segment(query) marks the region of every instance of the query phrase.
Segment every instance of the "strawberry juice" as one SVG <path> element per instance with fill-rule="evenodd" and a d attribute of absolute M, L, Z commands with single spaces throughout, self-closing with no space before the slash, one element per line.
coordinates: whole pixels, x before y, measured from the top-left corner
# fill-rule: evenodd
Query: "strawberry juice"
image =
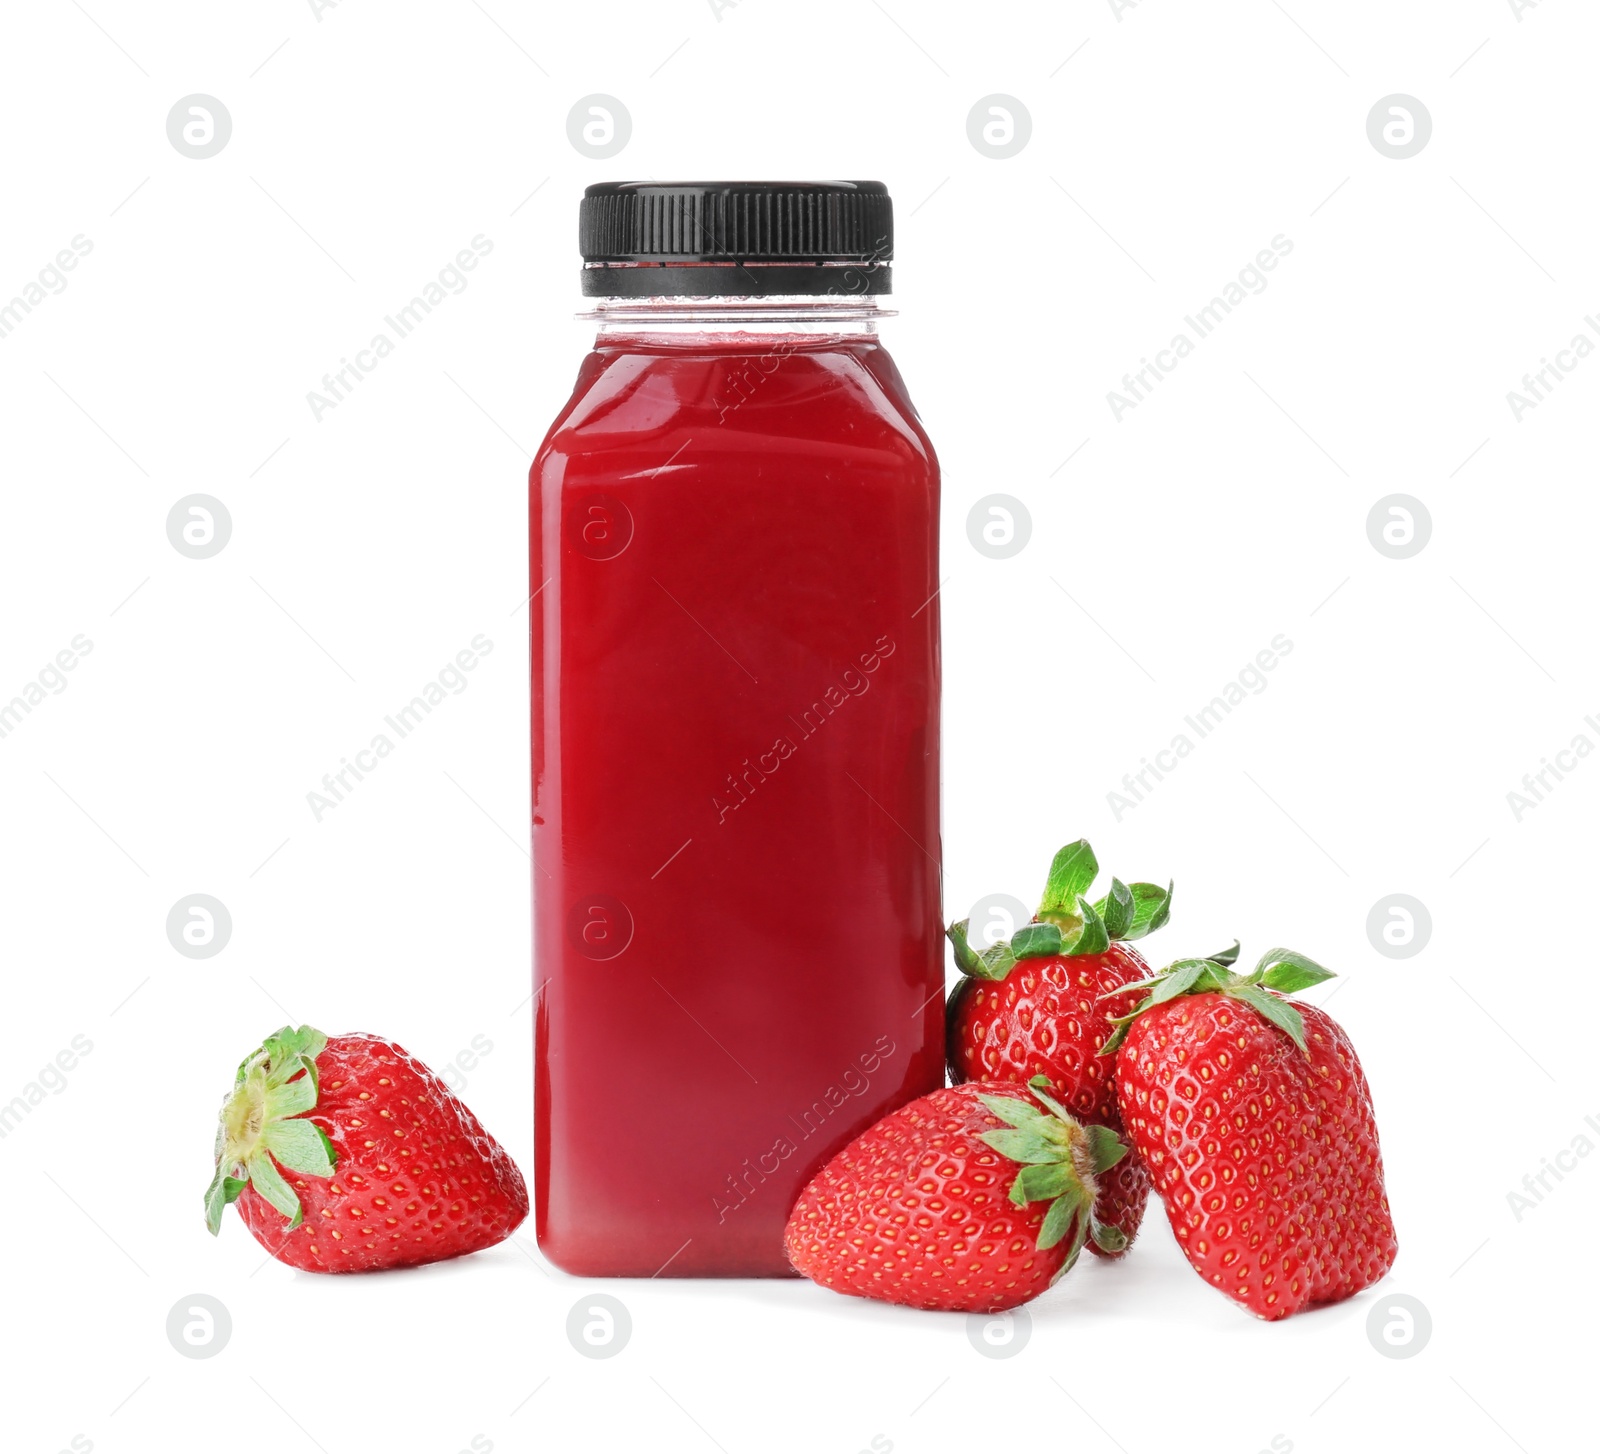
<path fill-rule="evenodd" d="M 942 1083 L 939 778 L 938 464 L 876 326 L 888 280 L 889 197 L 874 183 L 609 184 L 588 189 L 581 217 L 585 291 L 598 300 L 599 335 L 530 470 L 533 838 L 535 863 L 536 1217 L 541 1248 L 559 1267 L 583 1276 L 788 1276 L 781 1229 L 799 1191 L 826 1159 L 883 1114 Z"/>

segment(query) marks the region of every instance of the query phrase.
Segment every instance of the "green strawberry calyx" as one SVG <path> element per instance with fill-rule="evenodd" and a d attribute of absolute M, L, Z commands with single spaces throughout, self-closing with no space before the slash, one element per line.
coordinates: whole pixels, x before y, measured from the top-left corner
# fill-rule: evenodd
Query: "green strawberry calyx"
<path fill-rule="evenodd" d="M 1082 1124 L 1048 1093 L 1049 1080 L 1041 1074 L 1028 1083 L 1039 1104 L 1015 1097 L 984 1094 L 978 1098 L 991 1113 L 1007 1123 L 1005 1128 L 982 1133 L 980 1140 L 1021 1166 L 1009 1191 L 1009 1200 L 1019 1209 L 1042 1199 L 1050 1202 L 1037 1236 L 1036 1247 L 1045 1251 L 1070 1238 L 1067 1256 L 1055 1280 L 1072 1268 L 1089 1237 L 1107 1252 L 1121 1251 L 1127 1244 L 1127 1236 L 1114 1226 L 1100 1222 L 1094 1214 L 1098 1176 L 1121 1161 L 1129 1150 L 1114 1130 L 1103 1126 Z"/>
<path fill-rule="evenodd" d="M 310 1026 L 283 1026 L 240 1064 L 233 1089 L 222 1103 L 214 1151 L 216 1170 L 205 1196 L 206 1226 L 216 1236 L 224 1211 L 249 1186 L 290 1221 L 285 1231 L 292 1231 L 302 1223 L 301 1202 L 279 1169 L 320 1177 L 331 1177 L 338 1156 L 323 1130 L 303 1116 L 316 1106 L 319 1092 L 315 1060 L 327 1043 L 327 1036 Z"/>
<path fill-rule="evenodd" d="M 1099 872 L 1098 861 L 1086 838 L 1064 846 L 1055 854 L 1035 920 L 1019 928 L 1010 939 L 976 951 L 969 942 L 970 919 L 956 922 L 947 929 L 957 967 L 968 977 L 993 981 L 1003 980 L 1021 959 L 1050 956 L 1084 956 L 1104 953 L 1112 942 L 1136 940 L 1164 926 L 1169 920 L 1173 888 L 1138 882 L 1129 885 L 1114 877 L 1107 894 L 1092 903 L 1086 896 Z"/>
<path fill-rule="evenodd" d="M 1115 994 L 1148 989 L 1148 996 L 1129 1013 L 1112 1021 L 1116 1028 L 1098 1054 L 1111 1055 L 1122 1045 L 1134 1020 L 1152 1008 L 1185 995 L 1219 992 L 1252 1007 L 1261 1017 L 1288 1035 L 1302 1053 L 1308 1054 L 1303 1017 L 1299 1009 L 1282 997 L 1335 977 L 1335 973 L 1296 951 L 1278 947 L 1267 951 L 1248 976 L 1234 971 L 1240 948 L 1237 940 L 1231 948 L 1202 959 L 1179 959 L 1146 980 L 1119 987 Z"/>

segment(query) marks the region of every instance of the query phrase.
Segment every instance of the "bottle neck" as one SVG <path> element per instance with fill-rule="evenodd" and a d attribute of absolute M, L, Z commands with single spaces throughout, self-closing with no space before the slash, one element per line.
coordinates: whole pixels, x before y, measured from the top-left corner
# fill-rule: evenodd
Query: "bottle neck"
<path fill-rule="evenodd" d="M 777 335 L 830 337 L 871 337 L 879 319 L 894 316 L 894 311 L 880 307 L 874 297 L 843 295 L 779 295 L 764 297 L 687 297 L 595 298 L 593 309 L 577 315 L 581 319 L 596 322 L 600 339 L 645 336 L 663 339 L 703 337 L 709 334 L 757 337 Z"/>

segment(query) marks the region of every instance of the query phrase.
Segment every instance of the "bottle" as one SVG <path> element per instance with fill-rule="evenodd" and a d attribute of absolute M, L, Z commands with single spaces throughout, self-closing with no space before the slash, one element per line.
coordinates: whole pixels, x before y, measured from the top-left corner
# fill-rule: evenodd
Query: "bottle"
<path fill-rule="evenodd" d="M 781 1231 L 797 1194 L 826 1160 L 880 1116 L 942 1083 L 942 938 L 940 930 L 938 462 L 876 327 L 891 280 L 892 204 L 881 182 L 607 183 L 588 187 L 579 211 L 583 282 L 599 334 L 532 465 L 529 479 L 536 1045 L 536 1217 L 542 1251 L 562 1269 L 585 1276 L 790 1276 Z"/>

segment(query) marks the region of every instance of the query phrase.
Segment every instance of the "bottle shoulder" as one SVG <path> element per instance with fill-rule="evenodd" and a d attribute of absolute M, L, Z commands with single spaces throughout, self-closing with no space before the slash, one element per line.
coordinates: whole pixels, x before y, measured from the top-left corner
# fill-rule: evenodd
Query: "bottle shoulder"
<path fill-rule="evenodd" d="M 787 339 L 774 337 L 718 345 L 650 347 L 623 340 L 598 346 L 583 360 L 571 396 L 552 424 L 536 459 L 635 448 L 641 436 L 719 436 L 729 444 L 782 450 L 787 442 L 811 452 L 831 442 L 842 448 L 900 455 L 907 465 L 937 474 L 937 460 L 894 361 L 878 340 Z"/>

